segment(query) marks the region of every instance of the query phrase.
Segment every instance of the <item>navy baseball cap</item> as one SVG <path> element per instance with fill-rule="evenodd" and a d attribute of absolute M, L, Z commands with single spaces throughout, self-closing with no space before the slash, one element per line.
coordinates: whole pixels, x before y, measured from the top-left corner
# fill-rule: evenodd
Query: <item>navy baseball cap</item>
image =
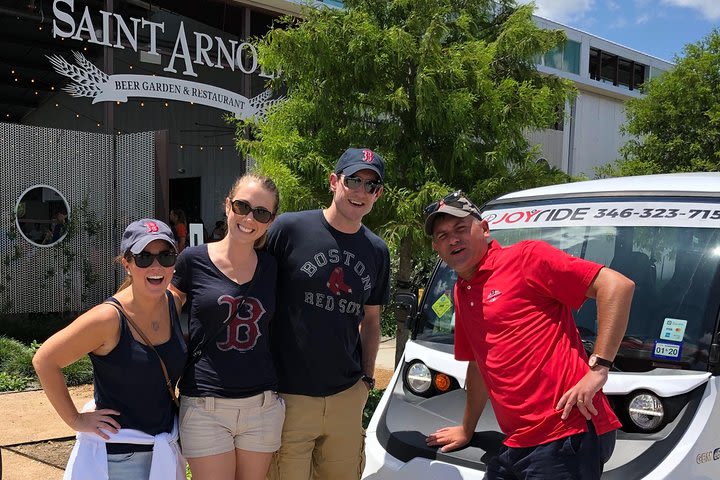
<path fill-rule="evenodd" d="M 380 181 L 383 181 L 384 175 L 384 159 L 378 153 L 366 148 L 348 148 L 342 155 L 337 162 L 334 170 L 336 174 L 343 174 L 347 176 L 352 175 L 361 170 L 368 169 L 376 172 L 379 176 Z"/>
<path fill-rule="evenodd" d="M 123 234 L 120 246 L 120 250 L 124 255 L 128 250 L 133 254 L 139 254 L 151 242 L 155 240 L 163 240 L 169 243 L 177 253 L 177 248 L 171 228 L 161 220 L 145 218 L 131 223 L 125 230 Z"/>

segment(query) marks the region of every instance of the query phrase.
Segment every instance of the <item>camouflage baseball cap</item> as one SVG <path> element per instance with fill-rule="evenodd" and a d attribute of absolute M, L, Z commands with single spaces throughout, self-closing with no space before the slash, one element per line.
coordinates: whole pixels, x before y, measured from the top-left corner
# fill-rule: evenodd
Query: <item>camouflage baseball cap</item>
<path fill-rule="evenodd" d="M 481 213 L 477 206 L 465 196 L 463 192 L 458 190 L 447 195 L 443 198 L 425 207 L 424 212 L 426 216 L 424 228 L 427 235 L 432 237 L 433 231 L 434 223 L 438 215 L 442 214 L 446 214 L 460 218 L 472 215 L 481 220 Z"/>

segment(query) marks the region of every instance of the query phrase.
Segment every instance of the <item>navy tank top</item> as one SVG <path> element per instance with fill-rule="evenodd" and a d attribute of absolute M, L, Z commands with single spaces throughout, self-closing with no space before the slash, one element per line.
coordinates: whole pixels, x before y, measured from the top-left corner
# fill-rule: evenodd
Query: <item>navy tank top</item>
<path fill-rule="evenodd" d="M 104 356 L 89 354 L 94 369 L 94 397 L 97 409 L 109 408 L 120 412 L 120 416 L 113 416 L 123 428 L 135 429 L 151 435 L 171 432 L 177 409 L 166 386 L 165 378 L 158 358 L 151 348 L 137 341 L 133 336 L 128 322 L 124 315 L 120 314 L 120 339 L 114 349 Z M 175 384 L 182 374 L 186 361 L 187 351 L 172 294 L 167 293 L 171 322 L 171 335 L 167 342 L 154 346 L 164 361 L 171 381 Z M 110 297 L 110 301 L 117 303 L 115 297 Z"/>

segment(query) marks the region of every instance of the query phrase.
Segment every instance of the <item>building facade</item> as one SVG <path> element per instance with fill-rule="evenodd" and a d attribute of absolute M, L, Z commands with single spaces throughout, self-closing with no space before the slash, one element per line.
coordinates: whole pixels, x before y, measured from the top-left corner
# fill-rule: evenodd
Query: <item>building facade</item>
<path fill-rule="evenodd" d="M 567 105 L 562 120 L 552 129 L 527 133 L 531 144 L 539 146 L 542 157 L 550 164 L 572 175 L 584 174 L 590 178 L 594 178 L 594 168 L 614 161 L 620 157 L 619 149 L 629 139 L 621 133 L 620 127 L 626 122 L 625 105 L 628 99 L 641 97 L 638 87 L 647 80 L 658 76 L 672 68 L 673 64 L 603 39 L 588 33 L 536 16 L 535 23 L 542 28 L 563 30 L 568 38 L 562 48 L 556 49 L 537 60 L 537 66 L 540 71 L 550 75 L 555 75 L 572 81 L 578 92 L 574 101 Z"/>

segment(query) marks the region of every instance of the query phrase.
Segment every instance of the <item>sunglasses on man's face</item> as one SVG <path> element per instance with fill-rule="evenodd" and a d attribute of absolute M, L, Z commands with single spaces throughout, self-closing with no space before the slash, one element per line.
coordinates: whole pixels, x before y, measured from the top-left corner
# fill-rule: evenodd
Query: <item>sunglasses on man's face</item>
<path fill-rule="evenodd" d="M 365 192 L 371 194 L 375 194 L 381 189 L 383 185 L 382 181 L 376 180 L 369 180 L 365 181 L 361 178 L 356 176 L 343 176 L 343 182 L 346 187 L 351 190 L 356 191 L 363 187 Z"/>
<path fill-rule="evenodd" d="M 465 195 L 460 189 L 447 195 L 440 200 L 434 202 L 425 207 L 424 211 L 424 215 L 426 216 L 431 214 L 438 210 L 442 205 L 451 205 L 460 208 L 464 207 L 462 203 L 458 201 Z"/>
<path fill-rule="evenodd" d="M 251 211 L 254 219 L 259 222 L 265 224 L 271 221 L 275 215 L 275 214 L 262 207 L 257 207 L 253 208 L 248 202 L 241 200 L 235 200 L 230 203 L 233 211 L 233 212 L 239 215 L 248 215 Z"/>
<path fill-rule="evenodd" d="M 142 268 L 147 268 L 151 266 L 157 257 L 157 259 L 159 264 L 163 267 L 170 267 L 175 265 L 177 257 L 177 253 L 173 251 L 164 251 L 157 254 L 153 254 L 149 252 L 143 251 L 141 253 L 132 255 L 132 256 L 137 267 Z"/>

